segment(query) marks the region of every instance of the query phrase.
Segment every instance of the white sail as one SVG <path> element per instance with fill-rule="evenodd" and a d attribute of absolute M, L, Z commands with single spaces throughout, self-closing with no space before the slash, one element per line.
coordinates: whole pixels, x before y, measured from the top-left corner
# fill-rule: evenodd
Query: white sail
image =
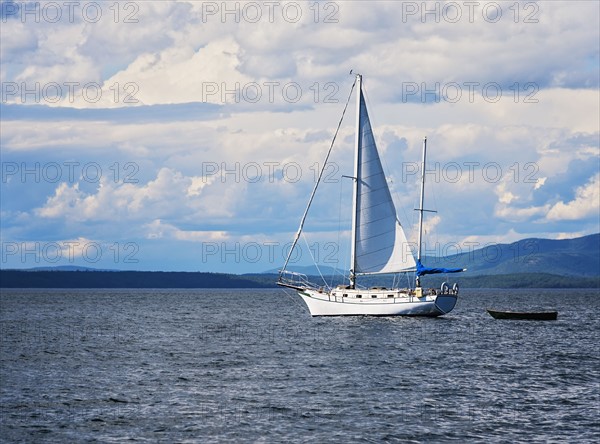
<path fill-rule="evenodd" d="M 356 247 L 354 270 L 355 274 L 386 273 L 393 273 L 416 268 L 416 263 L 408 244 L 405 234 L 398 220 L 395 208 L 376 146 L 362 91 L 359 87 L 360 101 L 360 115 L 358 133 L 358 154 L 356 216 Z"/>

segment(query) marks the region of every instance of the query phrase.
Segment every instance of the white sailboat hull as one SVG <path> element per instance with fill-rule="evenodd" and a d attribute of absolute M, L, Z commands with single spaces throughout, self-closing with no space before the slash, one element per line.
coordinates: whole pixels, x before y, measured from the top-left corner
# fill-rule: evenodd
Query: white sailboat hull
<path fill-rule="evenodd" d="M 372 298 L 370 290 L 365 290 L 366 299 L 358 299 L 354 297 L 344 297 L 339 294 L 318 291 L 310 289 L 304 289 L 297 291 L 306 304 L 312 316 L 358 316 L 362 315 L 371 316 L 421 316 L 434 317 L 446 314 L 453 309 L 457 301 L 457 295 L 451 294 L 429 295 L 420 298 L 406 294 L 394 294 L 395 297 L 387 297 L 387 294 L 381 293 Z"/>

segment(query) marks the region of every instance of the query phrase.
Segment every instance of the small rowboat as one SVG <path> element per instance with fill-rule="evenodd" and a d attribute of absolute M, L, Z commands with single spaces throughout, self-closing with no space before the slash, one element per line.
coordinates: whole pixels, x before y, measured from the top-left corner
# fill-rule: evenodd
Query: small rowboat
<path fill-rule="evenodd" d="M 530 320 L 557 320 L 558 311 L 534 312 L 524 312 L 504 311 L 500 311 L 487 309 L 487 311 L 493 318 L 498 319 L 507 319 Z"/>

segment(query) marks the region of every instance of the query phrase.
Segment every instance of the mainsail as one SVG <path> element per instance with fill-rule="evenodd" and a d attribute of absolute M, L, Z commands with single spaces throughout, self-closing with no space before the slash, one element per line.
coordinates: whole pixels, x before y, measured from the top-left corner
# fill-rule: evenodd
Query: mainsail
<path fill-rule="evenodd" d="M 407 241 L 405 234 L 397 218 L 397 214 L 382 166 L 374 138 L 363 94 L 361 88 L 357 88 L 360 95 L 360 112 L 358 134 L 356 209 L 355 257 L 354 274 L 393 273 L 415 268 L 416 263 Z"/>

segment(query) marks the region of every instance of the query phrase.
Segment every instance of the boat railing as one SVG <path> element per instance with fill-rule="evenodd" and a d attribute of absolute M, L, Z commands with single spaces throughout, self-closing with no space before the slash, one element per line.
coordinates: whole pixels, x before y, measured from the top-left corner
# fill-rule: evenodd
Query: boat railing
<path fill-rule="evenodd" d="M 321 287 L 309 281 L 307 275 L 300 273 L 286 270 L 282 270 L 279 275 L 278 284 L 284 286 L 301 289 L 310 289 L 317 290 Z"/>

